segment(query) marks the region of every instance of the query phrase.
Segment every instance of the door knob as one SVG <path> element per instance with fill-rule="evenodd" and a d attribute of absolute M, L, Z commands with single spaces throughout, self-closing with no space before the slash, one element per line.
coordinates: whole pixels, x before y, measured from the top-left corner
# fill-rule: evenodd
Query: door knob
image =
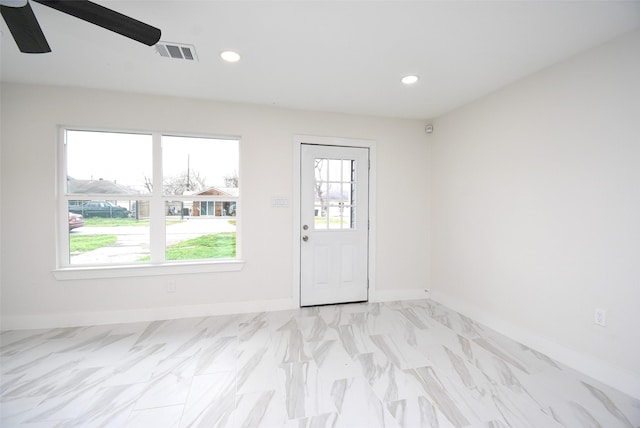
<path fill-rule="evenodd" d="M 306 242 L 308 241 L 309 237 L 306 235 L 305 234 L 302 238 L 303 241 Z"/>

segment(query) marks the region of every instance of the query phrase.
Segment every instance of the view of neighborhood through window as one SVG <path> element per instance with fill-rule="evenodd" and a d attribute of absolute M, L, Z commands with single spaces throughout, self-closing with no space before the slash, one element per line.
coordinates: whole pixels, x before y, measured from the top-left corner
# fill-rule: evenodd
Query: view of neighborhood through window
<path fill-rule="evenodd" d="M 342 229 L 355 229 L 355 161 L 342 159 L 330 159 L 316 158 L 314 166 L 315 170 L 314 191 L 315 195 L 314 214 L 315 222 L 314 226 L 315 230 Z"/>
<path fill-rule="evenodd" d="M 238 176 L 239 154 L 239 140 L 228 139 L 135 133 L 106 132 L 66 129 L 64 135 L 64 165 L 66 187 L 61 201 L 69 217 L 68 240 L 60 246 L 67 254 L 60 257 L 62 265 L 122 265 L 187 260 L 220 259 L 236 259 L 236 223 L 239 198 Z"/>

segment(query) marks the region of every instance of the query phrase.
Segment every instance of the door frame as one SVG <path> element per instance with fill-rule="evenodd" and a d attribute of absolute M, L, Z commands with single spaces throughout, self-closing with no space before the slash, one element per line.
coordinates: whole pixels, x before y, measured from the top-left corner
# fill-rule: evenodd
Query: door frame
<path fill-rule="evenodd" d="M 301 201 L 300 193 L 301 169 L 301 144 L 313 144 L 318 145 L 368 148 L 370 165 L 369 172 L 369 221 L 368 272 L 369 284 L 368 297 L 369 301 L 375 301 L 376 280 L 375 273 L 376 262 L 375 258 L 376 250 L 376 175 L 377 169 L 376 142 L 372 140 L 304 135 L 293 135 L 293 183 L 292 206 L 293 210 L 292 257 L 293 264 L 292 285 L 292 302 L 296 307 L 300 307 L 300 290 L 301 280 L 300 276 L 301 254 L 301 223 L 300 219 Z"/>

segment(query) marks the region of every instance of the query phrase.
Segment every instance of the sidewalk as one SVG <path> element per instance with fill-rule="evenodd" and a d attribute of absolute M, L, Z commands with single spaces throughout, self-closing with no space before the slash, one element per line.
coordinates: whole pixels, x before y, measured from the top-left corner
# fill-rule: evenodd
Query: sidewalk
<path fill-rule="evenodd" d="M 100 264 L 117 264 L 136 263 L 141 259 L 149 256 L 150 252 L 149 244 L 150 234 L 148 226 L 118 226 L 116 227 L 82 227 L 69 232 L 73 235 L 102 235 L 113 234 L 117 235 L 117 241 L 113 245 L 76 255 L 71 255 L 71 265 Z M 166 246 L 168 247 L 180 242 L 209 234 L 236 231 L 236 226 L 229 223 L 229 219 L 191 218 L 186 218 L 184 222 L 166 225 Z"/>

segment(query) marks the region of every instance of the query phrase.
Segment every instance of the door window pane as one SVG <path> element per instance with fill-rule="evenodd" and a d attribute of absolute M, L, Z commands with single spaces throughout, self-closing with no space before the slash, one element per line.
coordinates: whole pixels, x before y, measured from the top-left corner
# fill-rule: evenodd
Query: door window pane
<path fill-rule="evenodd" d="M 355 228 L 355 211 L 356 207 L 354 198 L 355 190 L 355 161 L 347 159 L 315 159 L 315 179 L 314 183 L 315 201 L 314 207 L 315 229 L 321 230 L 336 229 L 350 229 Z"/>

